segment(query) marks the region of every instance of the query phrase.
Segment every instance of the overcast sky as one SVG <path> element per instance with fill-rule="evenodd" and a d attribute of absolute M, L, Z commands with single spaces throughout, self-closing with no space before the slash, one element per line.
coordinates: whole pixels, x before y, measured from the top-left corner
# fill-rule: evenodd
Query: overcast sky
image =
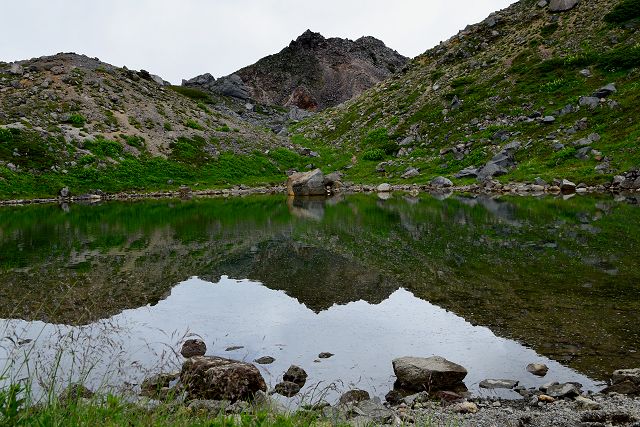
<path fill-rule="evenodd" d="M 313 2 L 302 0 L 26 0 L 8 1 L 2 3 L 0 30 L 0 59 L 7 62 L 63 52 L 83 53 L 114 65 L 147 70 L 174 83 L 207 72 L 217 77 L 226 75 L 265 56 L 279 51 L 307 29 L 321 33 L 325 36 L 355 39 L 366 34 L 377 37 L 402 54 L 412 58 L 453 35 L 468 24 L 479 22 L 494 11 L 508 6 L 513 0 L 318 0 Z"/>

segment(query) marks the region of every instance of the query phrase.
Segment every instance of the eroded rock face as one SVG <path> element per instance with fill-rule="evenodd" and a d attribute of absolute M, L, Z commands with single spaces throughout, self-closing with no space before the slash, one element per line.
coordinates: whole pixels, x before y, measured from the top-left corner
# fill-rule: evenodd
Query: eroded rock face
<path fill-rule="evenodd" d="M 463 367 L 438 356 L 428 358 L 410 357 L 404 357 L 393 360 L 393 368 L 397 379 L 395 384 L 396 388 L 420 391 L 424 390 L 431 391 L 440 390 L 450 388 L 455 388 L 460 385 L 467 374 L 467 370 Z"/>
<path fill-rule="evenodd" d="M 311 172 L 295 173 L 289 176 L 287 183 L 288 194 L 291 196 L 319 196 L 327 194 L 324 176 L 320 169 L 316 169 Z"/>
<path fill-rule="evenodd" d="M 238 361 L 216 357 L 195 356 L 184 362 L 180 377 L 190 399 L 227 400 L 233 402 L 240 400 L 250 400 L 257 391 L 266 392 L 267 388 L 265 381 L 257 368 L 253 365 Z"/>

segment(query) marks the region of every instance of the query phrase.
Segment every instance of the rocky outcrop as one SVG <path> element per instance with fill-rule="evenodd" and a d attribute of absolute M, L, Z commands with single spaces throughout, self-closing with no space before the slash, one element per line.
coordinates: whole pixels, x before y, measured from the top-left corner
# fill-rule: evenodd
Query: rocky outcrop
<path fill-rule="evenodd" d="M 188 359 L 183 365 L 180 377 L 189 398 L 194 399 L 227 400 L 231 402 L 251 399 L 256 392 L 261 391 L 266 392 L 267 388 L 265 381 L 257 368 L 253 365 L 239 361 L 215 357 L 198 356 Z"/>
<path fill-rule="evenodd" d="M 337 105 L 354 97 L 390 76 L 406 64 L 408 59 L 384 45 L 384 43 L 372 37 L 363 37 L 355 41 L 337 38 L 326 38 L 318 33 L 307 31 L 279 53 L 266 57 L 254 64 L 237 71 L 231 75 L 216 80 L 209 73 L 183 82 L 185 86 L 195 87 L 222 95 L 243 99 L 251 99 L 261 104 L 294 107 L 309 111 L 316 111 Z"/>
<path fill-rule="evenodd" d="M 438 356 L 428 358 L 410 357 L 404 357 L 393 360 L 393 369 L 397 378 L 394 386 L 400 389 L 422 391 L 434 391 L 448 389 L 456 389 L 457 387 L 464 386 L 462 382 L 467 374 L 467 370 L 463 367 Z"/>

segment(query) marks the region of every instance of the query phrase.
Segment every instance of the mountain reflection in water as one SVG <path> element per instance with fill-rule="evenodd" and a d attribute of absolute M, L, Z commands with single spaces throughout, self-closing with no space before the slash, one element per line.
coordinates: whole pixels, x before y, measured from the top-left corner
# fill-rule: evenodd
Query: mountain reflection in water
<path fill-rule="evenodd" d="M 155 305 L 125 311 L 113 317 L 85 326 L 66 326 L 4 319 L 2 328 L 21 340 L 35 339 L 32 343 L 24 344 L 14 356 L 29 353 L 31 368 L 46 368 L 62 351 L 61 366 L 57 374 L 66 379 L 83 364 L 85 369 L 92 368 L 87 380 L 91 385 L 139 384 L 145 375 L 158 369 L 160 360 L 167 366 L 179 366 L 181 357 L 167 351 L 167 345 L 191 331 L 199 334 L 208 345 L 208 354 L 250 361 L 267 354 L 277 359 L 273 364 L 260 367 L 268 383 L 273 387 L 291 363 L 302 366 L 309 373 L 309 381 L 302 393 L 334 384 L 337 392 L 354 386 L 363 388 L 382 398 L 393 385 L 392 358 L 410 355 L 440 355 L 463 365 L 470 371 L 465 384 L 477 394 L 483 393 L 477 384 L 485 378 L 513 378 L 528 386 L 537 386 L 549 381 L 526 373 L 525 366 L 533 361 L 547 363 L 550 368 L 549 378 L 561 381 L 576 381 L 593 390 L 598 387 L 594 381 L 556 362 L 543 358 L 514 341 L 497 337 L 487 328 L 474 326 L 454 314 L 420 299 L 403 289 L 397 290 L 379 304 L 357 301 L 342 305 L 334 305 L 317 313 L 282 291 L 274 291 L 256 282 L 232 280 L 224 276 L 216 285 L 194 277 L 174 287 L 169 297 Z M 336 354 L 331 359 L 317 360 L 318 354 L 325 351 Z M 501 395 L 515 397 L 515 393 L 503 391 Z M 228 353 L 225 348 L 243 347 Z"/>
<path fill-rule="evenodd" d="M 408 291 L 419 301 L 446 309 L 472 324 L 488 328 L 496 335 L 518 341 L 538 353 L 601 381 L 615 369 L 640 365 L 640 269 L 636 268 L 640 242 L 640 211 L 637 198 L 576 197 L 572 199 L 511 197 L 500 198 L 452 196 L 442 200 L 425 195 L 417 197 L 398 195 L 383 200 L 374 195 L 356 195 L 323 200 L 290 200 L 277 196 L 182 201 L 168 200 L 92 205 L 71 205 L 67 212 L 55 206 L 12 207 L 0 209 L 0 318 L 79 326 L 101 324 L 117 352 L 132 353 L 111 330 L 121 330 L 124 336 L 135 332 L 128 323 L 108 324 L 125 311 L 166 302 L 177 284 L 195 276 L 216 284 L 224 276 L 258 282 L 270 289 L 297 300 L 321 319 L 327 313 L 366 303 L 381 308 Z M 162 339 L 164 355 L 157 355 L 156 360 L 170 359 L 186 329 L 205 335 L 209 332 L 184 324 L 184 328 L 167 325 Z M 390 358 L 378 357 L 379 371 L 350 364 L 361 376 L 390 375 Z M 354 316 L 341 327 L 355 337 L 372 331 Z M 416 340 L 399 331 L 395 345 L 413 355 L 429 355 L 427 350 L 402 347 Z M 407 327 L 430 328 L 414 319 L 403 318 Z M 245 326 L 259 332 L 263 325 L 248 318 Z M 247 296 L 246 305 L 261 304 L 259 294 Z M 344 357 L 350 350 L 317 349 Z M 75 347 L 82 353 L 92 353 L 90 344 Z M 447 356 L 444 349 L 430 347 L 432 353 Z M 255 346 L 257 341 L 248 340 L 238 345 Z M 487 378 L 490 372 L 471 373 Z M 380 333 L 374 341 L 386 342 Z M 466 345 L 473 347 L 474 334 Z M 297 363 L 283 358 L 279 363 Z M 389 343 L 374 348 L 394 347 Z"/>

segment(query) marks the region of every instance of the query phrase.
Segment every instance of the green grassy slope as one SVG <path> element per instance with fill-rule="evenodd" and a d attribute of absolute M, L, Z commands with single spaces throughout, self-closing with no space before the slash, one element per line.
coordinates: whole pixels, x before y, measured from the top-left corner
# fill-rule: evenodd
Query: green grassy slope
<path fill-rule="evenodd" d="M 522 0 L 461 32 L 415 59 L 404 71 L 352 101 L 308 119 L 296 128 L 294 140 L 325 152 L 334 165 L 347 166 L 347 179 L 370 182 L 403 181 L 399 176 L 409 167 L 419 168 L 422 174 L 411 181 L 426 182 L 438 175 L 451 177 L 466 167 L 483 165 L 508 142 L 519 141 L 523 146 L 515 155 L 518 166 L 500 179 L 506 181 L 527 181 L 539 176 L 545 179 L 566 178 L 579 182 L 598 183 L 609 181 L 611 176 L 640 166 L 639 137 L 640 62 L 639 15 L 636 1 L 600 0 L 580 3 L 575 9 L 553 14 L 533 0 Z M 596 89 L 613 82 L 618 90 L 594 108 L 579 106 L 579 97 L 592 95 Z M 601 137 L 583 159 L 575 157 L 580 147 L 572 144 L 594 132 Z M 375 172 L 380 161 L 391 161 L 382 172 Z M 542 124 L 542 117 L 552 115 L 556 120 L 551 124 Z M 450 150 L 460 147 L 459 155 Z"/>

